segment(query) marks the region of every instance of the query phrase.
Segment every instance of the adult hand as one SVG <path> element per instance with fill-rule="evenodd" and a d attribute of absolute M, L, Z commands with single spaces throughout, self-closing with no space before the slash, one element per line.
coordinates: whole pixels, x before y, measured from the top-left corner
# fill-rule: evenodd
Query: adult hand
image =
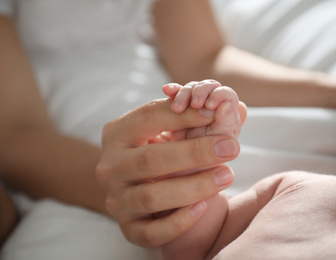
<path fill-rule="evenodd" d="M 160 136 L 163 131 L 173 131 L 208 124 L 214 120 L 214 112 L 202 113 L 190 108 L 178 115 L 170 110 L 171 99 L 163 99 L 150 102 L 141 107 L 130 112 L 115 121 L 108 123 L 103 129 L 103 154 L 96 171 L 97 178 L 106 191 L 106 206 L 111 215 L 118 221 L 122 231 L 130 242 L 147 247 L 159 246 L 168 242 L 179 236 L 193 226 L 206 210 L 206 204 L 205 200 L 231 185 L 234 179 L 231 169 L 223 165 L 191 175 L 172 178 L 166 178 L 170 173 L 179 172 L 190 169 L 218 165 L 236 158 L 239 152 L 239 145 L 236 139 L 226 136 L 208 136 L 187 140 L 171 142 L 169 138 Z M 154 213 L 174 209 L 176 209 L 173 213 L 165 217 L 156 219 Z"/>
<path fill-rule="evenodd" d="M 216 245 L 220 252 L 214 259 L 289 259 L 335 259 L 336 255 L 335 245 L 336 241 L 335 233 L 336 229 L 336 176 L 330 176 L 299 172 L 290 172 L 269 177 L 255 185 L 251 190 L 238 196 L 231 201 L 231 209 L 225 224 L 227 228 L 221 233 L 226 236 L 231 229 L 235 229 L 234 236 L 230 237 L 224 245 Z"/>

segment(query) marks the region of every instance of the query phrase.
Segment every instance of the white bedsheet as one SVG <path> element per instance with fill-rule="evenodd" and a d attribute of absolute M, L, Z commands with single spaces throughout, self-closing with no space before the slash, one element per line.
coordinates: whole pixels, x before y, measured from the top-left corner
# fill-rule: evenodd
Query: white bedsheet
<path fill-rule="evenodd" d="M 271 174 L 293 170 L 301 170 L 327 174 L 336 174 L 336 109 L 310 108 L 248 108 L 248 118 L 240 136 L 240 141 L 242 145 L 240 154 L 238 159 L 228 164 L 234 169 L 236 175 L 236 179 L 234 184 L 228 192 L 233 195 L 249 187 L 259 179 L 263 178 Z"/>
<path fill-rule="evenodd" d="M 99 214 L 94 213 L 81 208 L 70 206 L 51 200 L 44 200 L 35 203 L 23 219 L 3 249 L 1 255 L 1 259 L 10 260 L 71 260 L 107 260 L 120 259 L 124 260 L 139 259 L 161 259 L 157 250 L 150 250 L 137 247 L 126 242 L 117 225 L 111 220 Z"/>
<path fill-rule="evenodd" d="M 236 180 L 233 186 L 228 191 L 229 195 L 233 195 L 245 189 L 260 179 L 274 173 L 290 170 L 304 170 L 329 174 L 336 174 L 336 110 L 332 110 L 316 108 L 249 108 L 247 121 L 240 138 L 242 146 L 240 155 L 237 160 L 229 164 L 234 170 L 236 174 Z M 32 204 L 26 201 L 26 197 L 18 196 L 17 200 L 24 212 L 24 216 L 18 227 L 4 246 L 1 253 L 1 260 L 47 260 L 59 259 L 76 260 L 107 260 L 116 259 L 131 260 L 135 259 L 142 260 L 160 259 L 158 251 L 143 249 L 132 245 L 125 241 L 116 223 L 98 214 L 76 207 L 70 206 L 51 200 L 43 200 Z M 267 46 L 266 42 L 259 41 L 258 44 L 264 44 L 264 48 L 257 46 L 264 56 L 269 55 L 272 59 L 280 62 L 303 67 L 307 64 L 303 58 L 304 53 L 300 53 L 300 59 L 295 59 L 295 46 L 306 44 L 310 46 L 307 50 L 321 50 L 320 43 L 315 41 L 315 45 L 307 44 L 305 37 L 295 39 L 296 45 L 291 46 L 289 42 L 292 31 L 288 29 L 289 35 L 282 31 L 284 39 L 289 41 L 276 42 L 276 33 L 268 34 L 268 43 L 276 44 L 276 49 Z M 257 7 L 248 9 L 251 17 L 257 15 L 262 16 L 261 11 L 268 11 L 262 7 L 280 4 L 279 0 L 259 0 L 254 2 Z M 276 22 L 286 3 L 298 3 L 306 0 L 283 0 L 283 7 L 278 15 L 274 13 L 276 9 L 272 9 L 273 15 L 267 17 L 265 26 Z M 326 71 L 336 74 L 336 52 L 330 47 L 328 61 L 333 61 Z M 304 57 L 309 57 L 309 66 L 321 66 L 319 51 L 315 51 Z M 230 4 L 230 10 L 243 15 L 246 10 L 241 3 L 252 2 L 240 0 L 234 6 Z M 241 24 L 235 24 L 244 28 L 248 25 L 252 31 L 259 29 L 252 26 L 249 19 L 244 19 Z M 251 38 L 246 35 L 245 44 L 251 43 Z M 256 52 L 253 46 L 241 46 Z M 334 6 L 336 2 L 332 1 L 322 1 Z M 231 34 L 232 41 L 238 38 Z M 306 20 L 306 26 L 310 24 L 310 20 Z M 227 4 L 234 1 L 222 1 Z M 259 20 L 257 25 L 264 24 Z M 329 26 L 330 30 L 336 26 Z M 288 55 L 284 54 L 283 47 Z M 310 32 L 306 30 L 307 36 Z M 300 20 L 300 24 L 305 21 Z"/>

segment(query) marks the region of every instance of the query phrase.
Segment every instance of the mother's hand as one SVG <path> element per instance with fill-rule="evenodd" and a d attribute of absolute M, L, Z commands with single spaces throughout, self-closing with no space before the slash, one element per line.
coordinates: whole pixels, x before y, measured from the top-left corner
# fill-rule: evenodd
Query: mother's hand
<path fill-rule="evenodd" d="M 191 175 L 173 178 L 165 178 L 168 174 L 185 170 L 220 164 L 234 159 L 239 154 L 239 144 L 235 139 L 225 136 L 208 136 L 187 140 L 172 142 L 160 136 L 163 131 L 171 131 L 209 124 L 214 118 L 214 114 L 201 114 L 196 110 L 190 108 L 180 115 L 170 111 L 171 99 L 163 99 L 150 102 L 126 114 L 115 121 L 108 123 L 103 129 L 103 154 L 96 171 L 97 178 L 106 191 L 106 206 L 111 215 L 117 220 L 126 238 L 133 243 L 147 247 L 159 246 L 170 241 L 179 236 L 193 226 L 206 210 L 206 204 L 205 199 L 214 195 L 231 185 L 234 179 L 234 175 L 230 169 L 223 165 Z M 178 209 L 164 218 L 154 219 L 154 213 L 170 209 Z"/>

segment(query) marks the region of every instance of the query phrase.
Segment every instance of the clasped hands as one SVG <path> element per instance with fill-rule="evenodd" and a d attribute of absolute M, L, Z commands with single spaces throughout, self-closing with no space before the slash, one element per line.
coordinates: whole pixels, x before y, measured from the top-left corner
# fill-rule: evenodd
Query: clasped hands
<path fill-rule="evenodd" d="M 149 247 L 159 246 L 175 239 L 193 226 L 206 211 L 206 204 L 201 202 L 233 184 L 234 175 L 231 169 L 223 164 L 234 159 L 239 155 L 239 144 L 235 138 L 227 136 L 205 136 L 188 140 L 170 141 L 168 132 L 188 128 L 192 128 L 210 124 L 214 119 L 214 113 L 199 113 L 199 110 L 188 108 L 181 114 L 176 114 L 170 110 L 172 99 L 162 99 L 150 102 L 105 125 L 103 132 L 102 146 L 103 154 L 100 162 L 97 167 L 96 175 L 106 192 L 106 208 L 114 219 L 118 222 L 123 233 L 129 241 L 140 246 Z M 202 168 L 206 169 L 195 174 L 171 178 L 166 178 L 170 174 L 196 168 Z M 156 213 L 173 209 L 171 214 L 162 218 L 155 218 Z M 206 168 L 213 165 L 219 165 L 214 168 Z"/>
<path fill-rule="evenodd" d="M 202 201 L 229 187 L 234 179 L 233 172 L 224 163 L 238 157 L 239 145 L 236 139 L 226 136 L 206 136 L 193 139 L 169 142 L 169 135 L 160 135 L 165 131 L 171 131 L 208 124 L 213 120 L 211 113 L 205 117 L 196 110 L 189 108 L 181 114 L 173 113 L 170 108 L 171 99 L 163 99 L 150 102 L 139 108 L 106 125 L 103 131 L 103 155 L 97 167 L 97 177 L 106 192 L 106 206 L 109 212 L 118 222 L 126 238 L 132 243 L 146 247 L 160 246 L 171 241 L 180 236 L 197 222 L 207 210 Z M 247 191 L 229 200 L 229 212 L 222 228 L 223 237 L 219 237 L 213 249 L 219 254 L 214 259 L 255 259 L 261 256 L 265 259 L 333 259 L 336 255 L 334 248 L 336 224 L 335 225 L 336 177 L 302 172 L 289 172 L 271 176 L 257 183 Z M 210 165 L 220 165 L 191 175 L 168 178 L 163 177 L 172 173 L 197 168 L 205 167 Z M 170 214 L 162 218 L 155 218 L 156 212 L 175 210 Z M 216 154 L 219 150 L 222 154 Z"/>

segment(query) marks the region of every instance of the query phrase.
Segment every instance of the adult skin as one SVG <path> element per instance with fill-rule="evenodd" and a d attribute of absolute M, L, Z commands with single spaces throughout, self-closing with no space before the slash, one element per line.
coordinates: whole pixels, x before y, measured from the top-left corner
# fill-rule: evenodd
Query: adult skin
<path fill-rule="evenodd" d="M 95 182 L 94 169 L 101 155 L 100 148 L 58 132 L 49 117 L 39 93 L 34 74 L 18 37 L 13 23 L 8 17 L 0 16 L 0 29 L 1 39 L 0 46 L 0 120 L 0 141 L 1 145 L 0 162 L 1 178 L 9 185 L 35 198 L 52 197 L 68 203 L 80 205 L 101 212 L 106 213 L 103 203 L 104 194 Z M 219 30 L 207 0 L 161 0 L 154 5 L 155 24 L 163 60 L 171 76 L 178 82 L 208 78 L 214 78 L 233 87 L 244 101 L 251 105 L 301 105 L 332 106 L 329 101 L 335 102 L 335 81 L 326 75 L 318 73 L 286 69 L 240 51 L 227 45 Z M 297 88 L 301 99 L 290 100 L 287 95 Z M 88 196 L 87 190 L 91 190 L 95 196 Z M 65 188 L 64 183 L 69 183 Z M 76 192 L 72 189 L 76 186 Z"/>
<path fill-rule="evenodd" d="M 142 241 L 142 237 L 151 237 L 143 240 L 145 245 L 157 245 L 166 242 L 157 240 L 148 234 L 161 226 L 174 226 L 174 219 L 183 219 L 188 220 L 189 208 L 180 209 L 170 216 L 171 222 L 165 219 L 153 223 L 153 228 L 136 229 L 134 223 L 142 213 L 153 213 L 162 210 L 181 207 L 201 201 L 230 185 L 234 178 L 231 170 L 225 167 L 217 167 L 217 172 L 213 169 L 195 176 L 190 176 L 183 179 L 162 181 L 154 185 L 131 185 L 136 180 L 167 174 L 176 171 L 221 163 L 235 158 L 239 152 L 239 145 L 235 139 L 217 151 L 231 153 L 221 158 L 215 156 L 213 149 L 215 143 L 228 137 L 205 137 L 176 144 L 170 143 L 144 146 L 137 149 L 120 149 L 120 144 L 136 147 L 147 143 L 147 139 L 154 138 L 160 131 L 199 126 L 214 119 L 212 114 L 207 119 L 194 111 L 179 117 L 171 111 L 169 101 L 162 100 L 142 107 L 108 125 L 105 129 L 105 136 L 110 133 L 113 139 L 118 139 L 118 143 L 106 142 L 110 138 L 105 137 L 107 148 L 102 156 L 105 168 L 106 159 L 115 162 L 122 161 L 117 171 L 104 171 L 100 163 L 98 175 L 105 179 L 111 174 L 111 184 L 106 188 L 108 192 L 107 203 L 111 215 L 121 222 L 127 236 L 134 242 Z M 94 174 L 96 166 L 101 156 L 101 150 L 96 146 L 58 132 L 49 117 L 40 95 L 28 61 L 15 32 L 12 22 L 8 18 L 0 17 L 0 32 L 3 37 L 0 43 L 0 121 L 0 168 L 1 178 L 8 185 L 34 198 L 51 197 L 70 204 L 79 205 L 108 215 L 104 205 L 105 195 Z M 178 228 L 166 239 L 172 239 L 192 225 L 204 210 L 204 202 L 193 207 L 194 217 L 189 216 L 190 224 L 175 223 L 184 230 Z M 161 201 L 154 191 L 162 188 L 168 193 L 161 193 Z M 184 185 L 189 192 L 174 192 Z M 228 176 L 224 184 L 220 184 L 223 176 Z M 149 203 L 153 198 L 157 198 L 157 204 Z M 14 214 L 13 207 L 3 205 Z M 111 201 L 112 195 L 116 195 L 112 201 L 118 206 L 113 207 Z M 151 165 L 152 161 L 156 163 L 154 173 Z M 135 208 L 129 212 L 128 205 Z M 150 155 L 158 159 L 153 161 Z M 214 183 L 216 175 L 218 185 Z M 141 209 L 141 203 L 146 205 Z"/>
<path fill-rule="evenodd" d="M 223 34 L 219 28 L 211 7 L 210 0 L 159 0 L 155 5 L 153 11 L 155 18 L 155 28 L 163 62 L 171 76 L 177 83 L 184 84 L 193 80 L 199 81 L 208 78 L 214 79 L 234 89 L 242 101 L 249 106 L 301 106 L 336 107 L 336 78 L 321 72 L 303 70 L 279 65 L 237 48 L 228 44 Z"/>
<path fill-rule="evenodd" d="M 1 146 L 0 157 L 1 178 L 10 186 L 35 198 L 52 197 L 68 203 L 75 204 L 107 214 L 104 205 L 104 193 L 95 180 L 94 169 L 101 156 L 101 150 L 97 147 L 72 137 L 66 136 L 58 132 L 49 117 L 39 93 L 33 73 L 16 33 L 15 28 L 9 18 L 0 16 L 0 123 L 0 142 Z M 245 102 L 251 105 L 308 105 L 333 107 L 335 99 L 334 81 L 325 75 L 286 69 L 274 65 L 226 45 L 215 23 L 208 0 L 161 0 L 156 4 L 154 11 L 159 40 L 164 62 L 173 78 L 180 83 L 207 78 L 215 78 L 226 84 L 232 85 Z M 190 194 L 185 194 L 185 205 L 199 201 L 212 194 L 208 189 L 213 188 L 214 171 L 207 175 L 204 171 L 196 176 L 189 177 L 193 181 L 181 179 L 177 182 L 192 186 Z M 198 167 L 196 160 L 184 162 L 184 158 L 203 155 L 196 148 L 201 143 L 209 150 L 216 141 L 214 137 L 204 138 L 181 143 L 180 146 L 195 148 L 176 159 L 178 168 Z M 236 156 L 218 159 L 213 153 L 204 157 L 208 165 L 226 161 Z M 140 189 L 136 190 L 130 185 L 124 186 L 131 200 L 138 201 Z M 182 147 L 177 146 L 171 147 L 168 143 L 158 147 L 160 152 L 169 151 L 176 154 Z M 136 166 L 133 150 L 127 150 L 128 158 L 126 169 L 130 165 Z M 288 99 L 288 93 L 294 90 L 303 95 L 299 102 L 296 98 L 292 100 Z M 114 209 L 121 211 L 111 214 L 122 216 L 127 209 L 121 206 L 113 208 L 110 203 L 109 212 Z M 134 230 L 130 239 L 136 241 L 143 234 L 143 230 Z M 150 186 L 155 187 L 163 184 L 167 187 L 172 187 L 177 180 L 169 180 Z M 147 233 L 149 244 L 160 244 L 153 235 Z M 132 125 L 135 130 L 147 121 L 139 121 L 138 125 Z M 166 203 L 167 207 L 180 206 L 165 198 L 171 203 Z M 153 145 L 149 147 L 140 149 L 151 151 Z M 145 113 L 139 118 L 144 119 L 149 116 Z M 197 189 L 207 190 L 196 194 Z M 184 213 L 181 208 L 175 215 Z M 124 228 L 126 233 L 133 229 Z M 243 67 L 242 61 L 248 61 Z M 138 111 L 147 111 L 144 107 Z M 244 86 L 248 86 L 247 91 L 244 91 Z M 170 237 L 177 236 L 178 231 Z M 221 168 L 228 173 L 229 169 Z M 136 187 L 147 187 L 141 184 Z M 176 126 L 183 125 L 176 122 Z M 151 211 L 157 208 L 152 206 Z"/>
<path fill-rule="evenodd" d="M 1 216 L 0 227 L 0 247 L 2 244 L 6 239 L 12 231 L 15 226 L 17 221 L 16 210 L 13 202 L 10 197 L 0 183 L 0 212 Z"/>
<path fill-rule="evenodd" d="M 97 147 L 84 141 L 60 133 L 51 121 L 38 89 L 34 74 L 29 63 L 12 22 L 9 18 L 0 15 L 0 33 L 1 37 L 0 46 L 0 143 L 0 179 L 9 186 L 34 198 L 52 197 L 67 203 L 79 205 L 106 214 L 104 206 L 104 193 L 95 178 L 94 171 L 102 151 Z"/>
<path fill-rule="evenodd" d="M 50 197 L 66 203 L 78 205 L 104 214 L 108 214 L 105 208 L 104 201 L 105 194 L 96 180 L 95 169 L 101 155 L 101 149 L 84 141 L 63 134 L 58 131 L 49 117 L 41 97 L 30 65 L 12 22 L 9 18 L 0 15 L 0 105 L 0 180 L 13 189 L 24 193 L 33 198 L 41 198 Z M 1 212 L 0 245 L 15 226 L 17 219 L 17 212 L 6 190 L 0 185 L 0 208 Z"/>
<path fill-rule="evenodd" d="M 118 221 L 123 232 L 127 239 L 136 244 L 147 247 L 158 246 L 170 241 L 184 233 L 203 215 L 206 209 L 205 199 L 211 197 L 232 184 L 234 176 L 230 168 L 221 164 L 236 158 L 239 152 L 239 143 L 234 139 L 227 136 L 206 136 L 198 138 L 173 142 L 169 141 L 169 137 L 159 135 L 164 131 L 170 131 L 207 125 L 214 120 L 214 112 L 203 114 L 197 110 L 189 108 L 183 113 L 177 114 L 171 111 L 170 107 L 172 102 L 169 98 L 151 102 L 106 125 L 103 132 L 103 155 L 96 172 L 99 180 L 106 190 L 106 205 L 111 215 Z M 172 178 L 166 178 L 169 174 L 195 168 L 207 167 L 212 165 L 219 165 L 214 168 L 202 171 L 196 174 Z M 172 209 L 178 209 L 166 217 L 155 219 L 154 213 Z"/>
<path fill-rule="evenodd" d="M 84 141 L 59 133 L 49 117 L 39 93 L 33 71 L 22 47 L 11 19 L 0 15 L 0 32 L 1 36 L 0 47 L 0 143 L 2 148 L 0 152 L 0 178 L 9 185 L 35 198 L 52 197 L 68 203 L 80 205 L 101 212 L 106 213 L 103 203 L 104 194 L 95 181 L 94 170 L 101 155 L 101 149 Z M 237 50 L 227 45 L 218 28 L 207 0 L 161 0 L 154 6 L 155 24 L 165 65 L 173 78 L 180 83 L 205 78 L 215 78 L 223 83 L 232 85 L 243 101 L 253 105 L 308 105 L 333 106 L 329 101 L 335 102 L 335 80 L 325 75 L 283 68 Z M 302 98 L 291 103 L 287 95 L 296 88 L 303 92 Z M 95 196 L 88 196 L 87 190 L 91 190 Z M 256 61 L 258 65 L 248 66 Z M 328 94 L 319 95 L 320 92 Z M 243 90 L 245 85 L 247 92 Z M 72 189 L 76 186 L 76 192 Z M 280 102 L 275 102 L 274 98 Z"/>
<path fill-rule="evenodd" d="M 0 47 L 0 154 L 0 178 L 10 187 L 36 199 L 50 197 L 66 203 L 77 205 L 109 215 L 105 207 L 105 194 L 95 177 L 95 169 L 100 157 L 112 159 L 108 155 L 114 152 L 113 162 L 124 160 L 125 165 L 119 165 L 120 180 L 112 183 L 108 191 L 108 211 L 120 222 L 131 241 L 138 242 L 145 236 L 145 245 L 157 245 L 166 242 L 155 239 L 150 233 L 161 226 L 174 225 L 174 219 L 182 219 L 188 220 L 189 208 L 192 207 L 193 216 L 185 227 L 182 223 L 175 223 L 175 231 L 166 239 L 171 240 L 190 227 L 205 210 L 206 204 L 201 201 L 230 185 L 234 178 L 231 170 L 224 166 L 198 174 L 200 175 L 163 181 L 153 185 L 131 185 L 130 179 L 121 179 L 137 175 L 135 179 L 140 180 L 154 174 L 152 169 L 146 169 L 146 162 L 151 162 L 149 154 L 163 159 L 155 160 L 157 169 L 155 175 L 161 176 L 176 171 L 221 163 L 234 159 L 239 154 L 239 144 L 233 139 L 216 151 L 228 154 L 217 157 L 214 153 L 214 143 L 228 138 L 222 136 L 201 138 L 184 142 L 149 145 L 138 149 L 120 149 L 109 141 L 108 148 L 102 156 L 100 148 L 81 140 L 60 133 L 51 121 L 39 92 L 32 68 L 16 33 L 15 27 L 9 18 L 0 15 L 0 32 L 1 36 Z M 206 119 L 194 111 L 185 116 L 178 116 L 172 112 L 167 100 L 148 104 L 108 125 L 105 129 L 106 134 L 113 124 L 112 137 L 118 139 L 131 131 L 124 143 L 135 148 L 146 143 L 145 138 L 152 139 L 159 129 L 166 130 L 199 126 L 194 121 L 202 125 L 213 120 L 212 115 Z M 154 229 L 146 228 L 136 229 L 135 220 L 142 214 L 192 205 L 190 204 L 201 203 L 177 211 L 170 216 L 171 222 L 165 219 L 153 222 Z M 157 197 L 154 191 L 160 187 L 168 192 L 162 193 L 161 202 L 156 204 L 147 203 Z M 117 191 L 117 185 L 123 185 L 123 189 L 118 189 L 121 193 L 115 195 L 113 200 L 118 207 L 111 206 L 111 191 Z M 98 176 L 111 174 L 114 179 L 116 171 L 107 173 L 102 170 L 102 163 L 98 169 Z M 14 208 L 3 202 L 4 207 L 15 216 Z M 182 186 L 187 187 L 186 192 L 173 192 Z M 128 205 L 135 207 L 128 215 Z M 142 202 L 146 205 L 144 210 L 140 210 Z M 138 176 L 138 169 L 142 169 Z"/>

